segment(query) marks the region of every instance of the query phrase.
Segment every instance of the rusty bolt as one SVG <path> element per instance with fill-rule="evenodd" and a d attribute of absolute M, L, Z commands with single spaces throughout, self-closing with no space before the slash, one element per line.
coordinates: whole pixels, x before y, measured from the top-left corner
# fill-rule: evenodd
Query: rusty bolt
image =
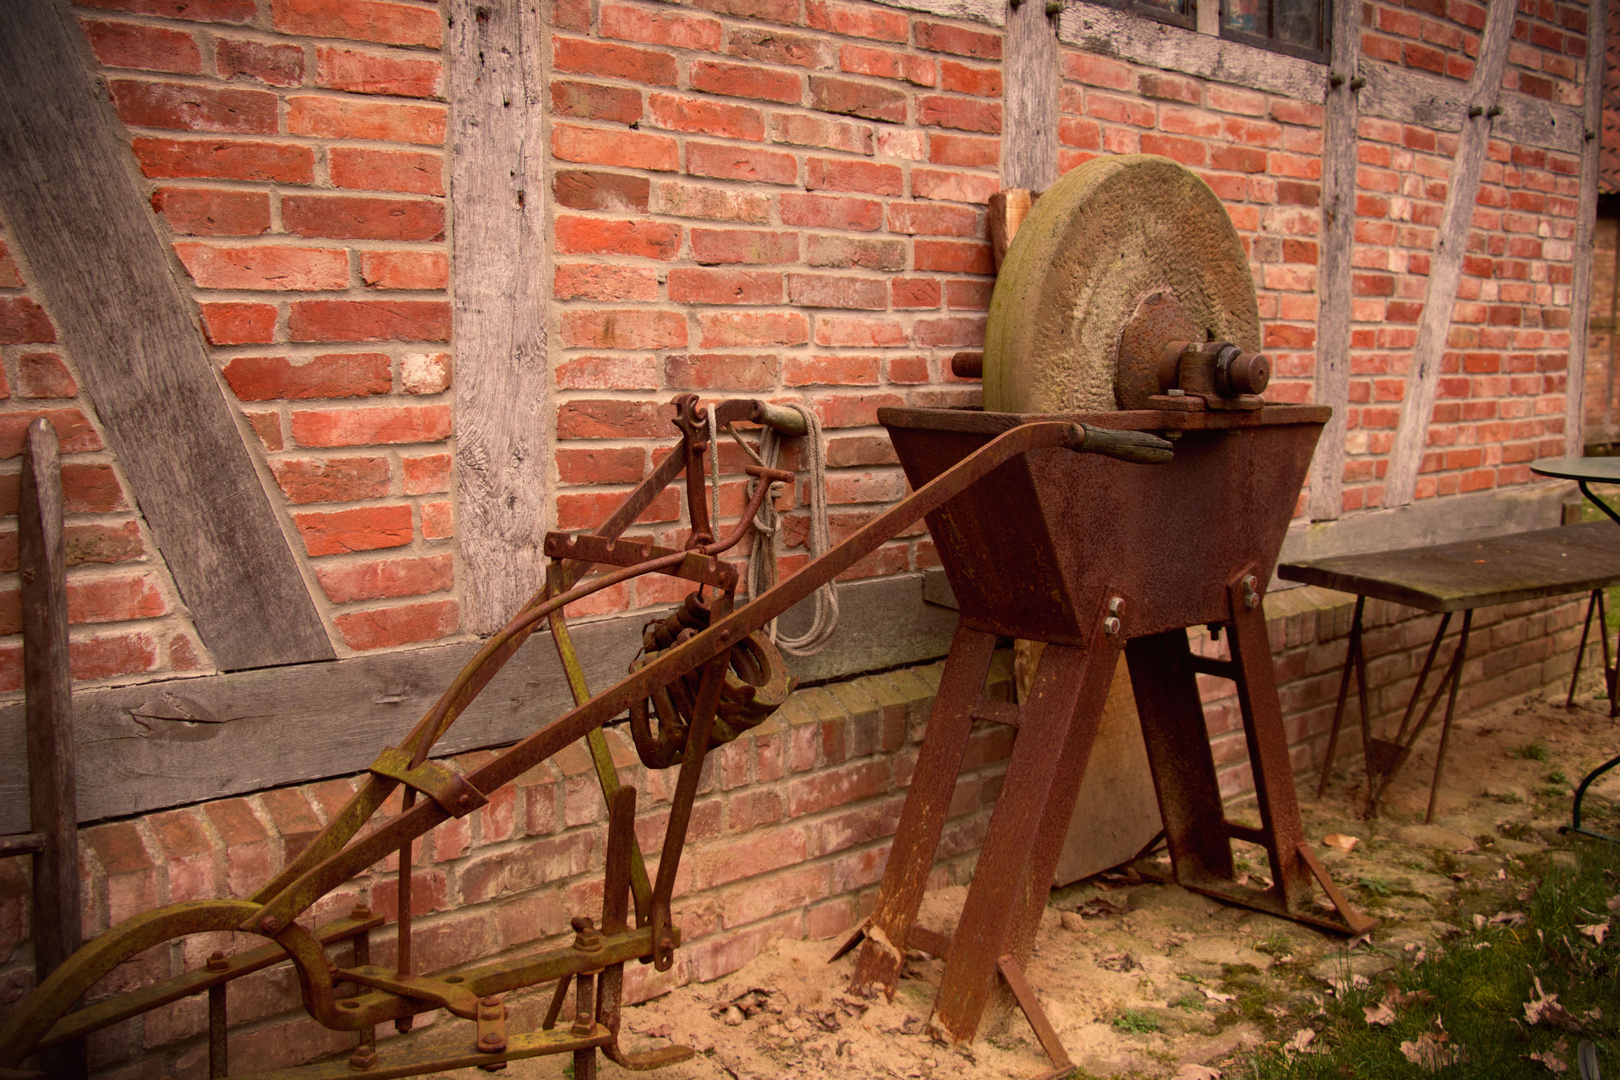
<path fill-rule="evenodd" d="M 470 809 L 472 802 L 471 796 L 467 794 L 463 794 L 457 797 L 457 804 L 462 810 Z"/>
<path fill-rule="evenodd" d="M 273 935 L 277 933 L 282 929 L 280 920 L 273 916 L 265 916 L 261 922 L 261 927 L 265 933 Z"/>
<path fill-rule="evenodd" d="M 507 1047 L 506 1040 L 497 1032 L 492 1031 L 485 1033 L 478 1038 L 478 1046 L 480 1051 L 494 1053 L 504 1051 Z"/>
<path fill-rule="evenodd" d="M 228 970 L 229 963 L 223 952 L 215 950 L 212 954 L 207 962 L 207 970 L 217 972 Z"/>
<path fill-rule="evenodd" d="M 1121 622 L 1117 617 L 1110 615 L 1103 620 L 1103 629 L 1105 634 L 1111 636 L 1118 634 L 1121 627 Z"/>
<path fill-rule="evenodd" d="M 585 916 L 576 916 L 571 921 L 572 928 L 576 931 L 576 936 L 573 946 L 576 950 L 591 952 L 598 951 L 601 947 L 601 941 L 590 918 Z"/>
<path fill-rule="evenodd" d="M 1257 591 L 1257 579 L 1252 575 L 1248 575 L 1243 579 L 1242 584 L 1244 591 L 1244 603 L 1247 608 L 1253 609 L 1259 604 L 1259 595 Z"/>
<path fill-rule="evenodd" d="M 492 1008 L 501 1006 L 503 1002 L 501 995 L 490 995 L 480 999 L 480 1005 Z"/>
<path fill-rule="evenodd" d="M 350 1069 L 356 1071 L 369 1071 L 377 1066 L 377 1054 L 374 1047 L 368 1046 L 360 1046 L 351 1056 L 348 1063 Z"/>
<path fill-rule="evenodd" d="M 351 911 L 350 916 L 351 920 L 358 921 L 364 921 L 369 920 L 372 916 L 372 911 L 369 904 L 361 902 L 355 905 Z"/>
<path fill-rule="evenodd" d="M 1107 609 L 1110 614 L 1116 615 L 1120 614 L 1124 606 L 1124 602 L 1122 598 L 1117 596 L 1110 599 L 1108 603 Z"/>

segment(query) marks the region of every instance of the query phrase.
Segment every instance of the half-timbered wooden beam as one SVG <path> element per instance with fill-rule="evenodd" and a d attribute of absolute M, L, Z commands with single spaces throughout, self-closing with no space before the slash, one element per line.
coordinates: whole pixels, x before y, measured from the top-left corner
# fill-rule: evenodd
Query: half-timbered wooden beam
<path fill-rule="evenodd" d="M 1055 28 L 1042 0 L 1023 0 L 1012 9 L 1006 25 L 1003 76 L 1002 188 L 1042 191 L 1057 179 L 1057 158 L 1060 73 Z"/>
<path fill-rule="evenodd" d="M 1581 170 L 1570 309 L 1569 352 L 1566 386 L 1565 453 L 1577 457 L 1584 449 L 1584 388 L 1591 298 L 1601 143 L 1604 67 L 1607 50 L 1607 2 L 1597 2 L 1589 5 L 1587 63 L 1584 89 Z"/>
<path fill-rule="evenodd" d="M 1438 231 L 1401 412 L 1385 480 L 1384 505 L 1401 506 L 1411 503 L 1437 393 L 1442 359 L 1446 346 L 1484 162 L 1494 120 L 1492 111 L 1500 94 L 1516 8 L 1510 0 L 1493 0 L 1488 8 L 1479 57 L 1469 85 L 1467 114 L 1459 139 L 1442 221 Z"/>
<path fill-rule="evenodd" d="M 232 670 L 328 659 L 335 653 L 209 360 L 191 302 L 182 293 L 133 174 L 122 129 L 91 85 L 76 28 L 56 0 L 11 0 L 0 6 L 0 205 L 34 272 L 35 284 L 76 362 L 114 452 L 200 635 L 220 668 Z"/>
<path fill-rule="evenodd" d="M 1319 440 L 1311 478 L 1308 508 L 1310 517 L 1319 520 L 1338 518 L 1342 510 L 1342 483 L 1345 464 L 1352 307 L 1352 264 L 1356 210 L 1357 137 L 1360 45 L 1359 5 L 1341 0 L 1333 5 L 1330 75 L 1325 103 L 1321 206 L 1322 220 L 1317 283 L 1318 310 L 1314 396 L 1317 403 L 1331 405 L 1334 411 Z"/>
<path fill-rule="evenodd" d="M 546 328 L 548 278 L 544 234 L 545 212 L 541 19 L 538 0 L 458 0 L 448 5 L 447 69 L 452 110 L 450 199 L 454 266 L 452 327 L 455 346 L 456 531 L 462 555 L 464 628 L 485 635 L 499 628 L 537 588 L 543 577 L 541 549 L 549 510 L 551 407 Z"/>

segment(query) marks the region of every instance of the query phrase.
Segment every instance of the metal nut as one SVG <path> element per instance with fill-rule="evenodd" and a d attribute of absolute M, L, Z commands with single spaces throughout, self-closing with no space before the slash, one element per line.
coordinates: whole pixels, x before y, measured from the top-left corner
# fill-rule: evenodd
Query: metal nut
<path fill-rule="evenodd" d="M 1117 596 L 1110 599 L 1106 608 L 1110 614 L 1117 615 L 1123 610 L 1124 602 L 1122 598 Z"/>
<path fill-rule="evenodd" d="M 222 951 L 214 951 L 207 962 L 207 970 L 217 972 L 228 970 L 230 965 L 225 955 Z"/>
<path fill-rule="evenodd" d="M 369 1071 L 377 1065 L 377 1055 L 375 1049 L 369 1046 L 362 1046 L 353 1053 L 348 1061 L 349 1069 L 356 1071 Z"/>
<path fill-rule="evenodd" d="M 1121 627 L 1121 623 L 1118 617 L 1110 615 L 1103 620 L 1103 629 L 1105 634 L 1111 636 L 1118 634 Z"/>
<path fill-rule="evenodd" d="M 279 932 L 282 927 L 279 919 L 273 916 L 265 916 L 261 922 L 261 926 L 264 932 L 273 935 Z"/>

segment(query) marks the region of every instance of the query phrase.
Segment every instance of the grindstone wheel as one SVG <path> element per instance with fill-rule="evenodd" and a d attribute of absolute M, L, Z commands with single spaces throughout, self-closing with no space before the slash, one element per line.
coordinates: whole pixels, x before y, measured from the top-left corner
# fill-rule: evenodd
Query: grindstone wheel
<path fill-rule="evenodd" d="M 1219 198 L 1198 176 L 1171 160 L 1147 154 L 1098 158 L 1066 174 L 1037 200 L 1006 253 L 992 297 L 983 360 L 984 407 L 991 411 L 1027 413 L 1095 412 L 1117 410 L 1116 371 L 1123 329 L 1150 293 L 1168 289 L 1206 341 L 1226 341 L 1252 352 L 1260 347 L 1259 319 L 1251 271 L 1239 237 Z"/>

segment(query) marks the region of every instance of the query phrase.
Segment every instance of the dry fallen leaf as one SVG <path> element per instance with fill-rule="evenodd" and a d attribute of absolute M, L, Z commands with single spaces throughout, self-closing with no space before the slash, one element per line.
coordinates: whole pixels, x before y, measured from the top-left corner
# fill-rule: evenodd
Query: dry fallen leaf
<path fill-rule="evenodd" d="M 1205 986 L 1199 986 L 1199 990 L 1206 998 L 1217 1003 L 1224 1003 L 1236 1000 L 1236 995 L 1224 993 Z"/>
<path fill-rule="evenodd" d="M 1561 1004 L 1557 1001 L 1558 994 L 1545 994 L 1538 977 L 1533 977 L 1536 997 L 1524 1004 L 1525 1021 L 1532 1026 L 1544 1023 L 1550 1026 L 1569 1028 L 1575 1028 L 1579 1026 L 1575 1017 Z"/>
<path fill-rule="evenodd" d="M 1445 1031 L 1440 1017 L 1436 1016 L 1434 1023 L 1437 1031 L 1424 1033 L 1415 1040 L 1403 1041 L 1400 1046 L 1401 1053 L 1410 1061 L 1428 1071 L 1434 1071 L 1467 1059 L 1461 1047 L 1451 1042 L 1451 1036 Z"/>
<path fill-rule="evenodd" d="M 1317 1033 L 1311 1029 L 1307 1028 L 1297 1031 L 1293 1036 L 1284 1046 L 1284 1051 L 1292 1053 L 1323 1053 L 1322 1048 L 1310 1046 Z"/>
<path fill-rule="evenodd" d="M 1566 1038 L 1560 1037 L 1550 1049 L 1528 1055 L 1528 1059 L 1538 1062 L 1554 1074 L 1561 1074 L 1568 1071 L 1567 1057 L 1569 1050 Z"/>
<path fill-rule="evenodd" d="M 1583 935 L 1593 938 L 1596 943 L 1602 944 L 1609 930 L 1609 926 L 1607 922 L 1579 926 L 1579 931 Z"/>
<path fill-rule="evenodd" d="M 1322 840 L 1323 845 L 1347 853 L 1352 852 L 1360 842 L 1359 838 L 1351 835 L 1336 833 L 1331 833 L 1324 836 Z"/>
<path fill-rule="evenodd" d="M 1362 1007 L 1367 1025 L 1390 1026 L 1396 1018 L 1396 1014 L 1387 998 L 1375 1005 Z"/>
<path fill-rule="evenodd" d="M 1514 911 L 1500 911 L 1488 920 L 1491 925 L 1517 926 L 1524 923 L 1526 917 L 1522 912 Z"/>
<path fill-rule="evenodd" d="M 1220 1071 L 1207 1066 L 1190 1063 L 1186 1063 L 1181 1065 L 1172 1080 L 1220 1080 Z"/>

